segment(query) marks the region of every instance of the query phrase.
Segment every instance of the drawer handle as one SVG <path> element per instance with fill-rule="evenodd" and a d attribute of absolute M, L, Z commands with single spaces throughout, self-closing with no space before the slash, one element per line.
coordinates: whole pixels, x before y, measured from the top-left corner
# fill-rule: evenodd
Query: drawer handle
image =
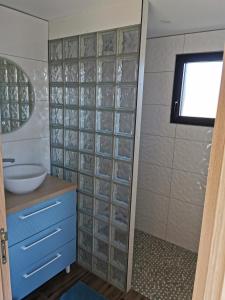
<path fill-rule="evenodd" d="M 51 260 L 37 269 L 32 272 L 27 274 L 27 273 L 22 276 L 26 279 L 28 279 L 30 277 L 31 277 L 42 270 L 43 269 L 45 268 L 52 263 L 57 260 L 62 256 L 60 253 L 56 253 L 58 254 Z"/>
<path fill-rule="evenodd" d="M 33 243 L 27 246 L 22 246 L 21 249 L 25 251 L 40 243 L 49 238 L 62 231 L 62 229 L 61 228 L 57 228 L 55 231 L 48 235 L 44 237 L 37 241 L 36 241 Z"/>
<path fill-rule="evenodd" d="M 34 212 L 27 215 L 20 216 L 18 217 L 22 220 L 24 220 L 31 217 L 35 215 L 43 212 L 47 210 L 55 207 L 61 204 L 61 202 L 60 201 L 56 201 L 55 203 L 39 210 Z"/>

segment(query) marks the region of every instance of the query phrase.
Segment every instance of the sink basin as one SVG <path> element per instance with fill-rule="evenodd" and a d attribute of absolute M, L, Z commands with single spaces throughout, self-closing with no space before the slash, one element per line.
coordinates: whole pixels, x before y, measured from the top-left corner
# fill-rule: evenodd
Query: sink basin
<path fill-rule="evenodd" d="M 9 191 L 10 192 L 17 194 L 25 194 L 33 191 L 39 187 L 42 184 L 46 177 L 47 173 L 47 171 L 43 166 L 34 164 L 17 164 L 19 165 L 7 166 L 9 167 L 4 167 L 4 179 L 5 189 Z"/>

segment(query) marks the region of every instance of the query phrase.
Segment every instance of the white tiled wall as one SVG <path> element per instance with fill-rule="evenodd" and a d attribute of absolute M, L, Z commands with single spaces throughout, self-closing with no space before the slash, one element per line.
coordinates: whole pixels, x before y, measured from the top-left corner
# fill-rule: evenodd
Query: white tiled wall
<path fill-rule="evenodd" d="M 212 128 L 195 126 L 170 124 L 170 114 L 175 64 L 175 54 L 214 51 L 223 51 L 225 39 L 225 30 L 216 31 L 150 39 L 147 40 L 147 48 L 144 93 L 141 138 L 137 205 L 136 224 L 137 228 L 188 249 L 197 251 L 198 247 L 203 209 L 212 134 Z"/>
<path fill-rule="evenodd" d="M 33 86 L 35 95 L 35 106 L 33 114 L 26 124 L 21 128 L 11 133 L 2 135 L 3 149 L 3 157 L 12 157 L 16 159 L 16 163 L 42 163 L 49 171 L 50 165 L 49 136 L 49 118 L 48 95 L 48 23 L 24 14 L 4 7 L 0 7 L 0 56 L 7 58 L 19 65 L 29 77 Z"/>

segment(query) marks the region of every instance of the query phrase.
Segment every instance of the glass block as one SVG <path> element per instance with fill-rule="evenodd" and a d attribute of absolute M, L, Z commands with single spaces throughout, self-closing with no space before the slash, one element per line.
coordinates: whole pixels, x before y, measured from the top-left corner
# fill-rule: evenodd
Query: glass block
<path fill-rule="evenodd" d="M 5 66 L 1 66 L 0 69 L 0 82 L 3 83 L 7 82 L 7 67 Z"/>
<path fill-rule="evenodd" d="M 86 250 L 86 251 L 91 252 L 92 252 L 93 242 L 93 240 L 92 235 L 91 235 L 86 232 L 84 232 L 80 230 L 78 236 L 79 236 L 78 240 L 79 246 Z"/>
<path fill-rule="evenodd" d="M 1 129 L 1 133 L 7 133 L 11 132 L 11 124 L 10 120 L 5 120 L 1 119 L 1 123 L 2 127 Z"/>
<path fill-rule="evenodd" d="M 95 238 L 94 241 L 94 255 L 99 257 L 106 261 L 108 260 L 109 248 L 108 243 L 105 243 L 105 242 Z"/>
<path fill-rule="evenodd" d="M 94 178 L 91 176 L 86 175 L 82 174 L 80 174 L 80 184 L 79 186 L 81 191 L 93 194 L 94 190 Z"/>
<path fill-rule="evenodd" d="M 63 39 L 63 55 L 65 59 L 69 59 L 78 58 L 79 46 L 79 42 L 78 37 L 69 37 L 71 38 L 67 38 Z"/>
<path fill-rule="evenodd" d="M 17 81 L 17 68 L 16 66 L 12 64 L 8 64 L 7 69 L 7 74 L 8 82 L 11 83 L 16 83 Z"/>
<path fill-rule="evenodd" d="M 112 243 L 117 247 L 125 251 L 127 250 L 128 246 L 128 231 L 124 230 L 123 230 L 120 228 L 119 228 L 112 226 L 112 234 L 111 239 L 112 237 Z"/>
<path fill-rule="evenodd" d="M 21 121 L 25 122 L 25 121 L 29 119 L 30 113 L 30 108 L 29 104 L 23 104 L 25 105 L 20 105 L 20 117 Z"/>
<path fill-rule="evenodd" d="M 3 101 L 7 101 L 9 99 L 8 96 L 8 87 L 6 86 L 1 86 L 0 89 L 0 99 L 1 103 Z M 18 100 L 18 97 L 14 100 L 14 101 Z"/>
<path fill-rule="evenodd" d="M 65 148 L 72 150 L 78 150 L 78 131 L 76 131 L 67 129 L 65 130 L 64 131 L 64 144 Z"/>
<path fill-rule="evenodd" d="M 98 131 L 112 133 L 113 131 L 113 116 L 114 118 L 113 112 L 107 111 L 97 111 L 96 116 L 96 130 Z"/>
<path fill-rule="evenodd" d="M 113 165 L 113 161 L 110 159 L 109 159 L 102 157 L 96 157 L 96 175 L 99 176 L 104 177 L 110 179 L 112 175 Z"/>
<path fill-rule="evenodd" d="M 127 208 L 125 208 L 113 205 L 112 214 L 112 220 L 113 222 L 118 224 L 118 226 L 128 226 L 129 220 L 129 212 Z"/>
<path fill-rule="evenodd" d="M 78 63 L 76 62 L 66 62 L 64 65 L 64 76 L 65 82 L 78 82 L 79 80 L 79 70 Z"/>
<path fill-rule="evenodd" d="M 81 151 L 94 152 L 95 143 L 95 139 L 94 134 L 85 132 L 80 132 L 80 149 Z"/>
<path fill-rule="evenodd" d="M 126 160 L 130 161 L 132 159 L 133 155 L 133 141 L 132 139 L 128 139 L 121 137 L 116 137 L 115 142 L 115 154 L 117 158 Z"/>
<path fill-rule="evenodd" d="M 114 86 L 107 86 L 103 85 L 105 86 L 99 86 L 97 91 L 97 107 L 100 108 L 114 108 L 115 96 L 115 90 Z"/>
<path fill-rule="evenodd" d="M 68 182 L 77 184 L 78 182 L 78 177 L 77 172 L 76 172 L 69 170 L 64 170 L 64 180 Z"/>
<path fill-rule="evenodd" d="M 62 41 L 61 39 L 59 40 L 54 40 L 49 42 L 50 48 L 49 46 L 50 54 L 50 60 L 61 60 L 62 58 Z"/>
<path fill-rule="evenodd" d="M 102 219 L 105 219 L 105 221 L 108 221 L 110 213 L 110 208 L 109 203 L 106 202 L 101 200 L 95 199 L 95 216 Z"/>
<path fill-rule="evenodd" d="M 11 122 L 11 130 L 15 130 L 19 128 L 20 127 L 21 127 L 22 122 L 15 120 L 11 120 L 10 124 Z"/>
<path fill-rule="evenodd" d="M 109 237 L 109 224 L 105 222 L 95 219 L 94 223 L 95 229 L 95 236 L 100 238 L 101 239 L 108 241 Z"/>
<path fill-rule="evenodd" d="M 89 270 L 93 269 L 92 268 L 92 255 L 86 251 L 80 248 L 78 248 L 78 260 L 79 264 L 83 266 Z"/>
<path fill-rule="evenodd" d="M 129 163 L 128 163 L 121 161 L 115 161 L 114 174 L 114 178 L 117 180 L 122 181 L 126 183 L 130 183 L 132 178 L 132 165 Z"/>
<path fill-rule="evenodd" d="M 134 58 L 124 58 L 120 59 L 118 63 L 117 78 L 119 82 L 137 82 L 138 76 L 138 60 L 135 56 Z"/>
<path fill-rule="evenodd" d="M 19 119 L 19 104 L 15 103 L 12 104 L 11 102 L 10 106 L 10 110 L 11 118 L 14 119 Z M 29 114 L 29 111 L 28 112 Z M 29 118 L 29 115 L 28 116 Z"/>
<path fill-rule="evenodd" d="M 54 104 L 63 104 L 63 88 L 61 87 L 56 86 L 52 86 L 51 88 L 50 86 L 50 102 Z"/>
<path fill-rule="evenodd" d="M 83 129 L 90 130 L 94 130 L 95 128 L 95 111 L 89 110 L 80 110 L 80 128 Z"/>
<path fill-rule="evenodd" d="M 130 199 L 130 187 L 118 184 L 114 184 L 113 187 L 113 202 L 117 203 L 128 206 Z"/>
<path fill-rule="evenodd" d="M 96 196 L 99 198 L 101 198 L 105 200 L 110 200 L 111 192 L 111 183 L 107 181 L 100 179 L 96 179 Z"/>
<path fill-rule="evenodd" d="M 8 97 L 9 101 L 15 101 L 17 102 L 19 98 L 18 95 L 18 86 L 9 86 L 8 89 Z"/>
<path fill-rule="evenodd" d="M 89 214 L 93 214 L 93 198 L 87 195 L 83 194 L 79 192 L 78 195 L 78 206 L 79 210 L 81 210 Z"/>
<path fill-rule="evenodd" d="M 139 52 L 140 34 L 139 28 L 135 27 L 137 28 L 134 28 L 120 29 L 119 36 L 120 43 L 119 48 L 119 52 L 123 54 L 133 53 L 137 53 Z"/>
<path fill-rule="evenodd" d="M 117 88 L 116 103 L 116 107 L 119 109 L 123 109 L 132 110 L 136 109 L 136 104 L 137 88 L 134 86 L 120 86 Z"/>
<path fill-rule="evenodd" d="M 79 228 L 92 234 L 93 230 L 93 217 L 89 215 L 79 212 L 78 213 L 78 220 Z"/>
<path fill-rule="evenodd" d="M 98 81 L 101 82 L 113 82 L 115 81 L 116 73 L 116 60 L 113 58 L 109 58 L 111 59 L 101 59 L 98 64 Z"/>
<path fill-rule="evenodd" d="M 105 32 L 99 33 L 99 55 L 101 56 L 110 55 L 114 55 L 116 54 L 117 44 L 117 38 L 116 31 L 107 31 L 109 32 Z"/>
<path fill-rule="evenodd" d="M 126 273 L 118 269 L 113 266 L 111 266 L 110 275 L 110 283 L 111 281 L 113 285 L 118 287 L 119 288 L 123 290 L 126 288 L 126 280 L 127 278 Z"/>
<path fill-rule="evenodd" d="M 85 154 L 81 153 L 80 156 L 80 171 L 91 174 L 94 174 L 95 162 L 95 158 L 94 156 L 89 154 Z"/>
<path fill-rule="evenodd" d="M 89 57 L 96 56 L 96 53 L 97 37 L 95 33 L 93 34 L 89 34 L 81 36 L 80 41 L 80 53 L 81 57 Z"/>
<path fill-rule="evenodd" d="M 5 119 L 10 118 L 10 104 L 8 103 L 2 103 L 1 106 L 1 115 L 2 119 Z"/>
<path fill-rule="evenodd" d="M 64 167 L 74 170 L 77 170 L 78 168 L 78 163 L 79 157 L 78 152 L 71 151 L 69 150 L 65 150 L 64 155 Z"/>
<path fill-rule="evenodd" d="M 111 247 L 111 262 L 114 266 L 123 271 L 126 272 L 127 266 L 128 254 L 125 252 L 120 250 L 120 249 L 113 247 Z"/>
<path fill-rule="evenodd" d="M 95 96 L 96 98 L 95 86 L 82 86 L 80 92 L 80 105 L 82 106 L 91 107 L 95 107 Z"/>
<path fill-rule="evenodd" d="M 74 128 L 78 128 L 79 117 L 78 114 L 78 110 L 76 110 L 65 108 L 64 111 L 64 126 L 67 127 Z"/>
<path fill-rule="evenodd" d="M 58 167 L 54 166 L 52 166 L 51 169 L 51 173 L 52 175 L 61 179 L 63 179 L 63 168 Z"/>
<path fill-rule="evenodd" d="M 103 155 L 112 156 L 112 154 L 113 138 L 110 136 L 97 134 L 96 137 L 96 152 Z"/>
<path fill-rule="evenodd" d="M 63 145 L 63 129 L 61 128 L 52 128 L 51 131 L 51 144 L 54 146 L 62 147 Z"/>
<path fill-rule="evenodd" d="M 51 108 L 51 124 L 54 125 L 63 125 L 63 109 L 61 108 L 55 107 L 57 108 Z"/>
<path fill-rule="evenodd" d="M 60 63 L 54 63 L 56 64 L 51 64 L 50 67 L 50 81 L 53 82 L 61 82 L 63 81 L 62 70 L 62 64 Z"/>
<path fill-rule="evenodd" d="M 84 60 L 80 62 L 80 81 L 83 83 L 88 83 L 95 82 L 96 80 L 96 61 L 94 60 Z"/>
<path fill-rule="evenodd" d="M 28 86 L 20 86 L 18 90 L 19 98 L 22 103 L 29 103 L 29 90 Z"/>
<path fill-rule="evenodd" d="M 65 87 L 65 96 L 64 94 L 65 100 L 65 104 L 68 105 L 76 105 L 76 106 L 78 105 L 79 97 L 79 88 L 77 87 Z"/>
<path fill-rule="evenodd" d="M 59 148 L 53 148 L 52 146 L 51 157 L 52 163 L 60 166 L 63 165 L 63 149 Z"/>
<path fill-rule="evenodd" d="M 135 116 L 133 113 L 121 112 L 116 112 L 115 117 L 115 133 L 117 134 L 121 134 L 131 136 L 134 134 L 134 130 Z"/>
<path fill-rule="evenodd" d="M 100 277 L 106 280 L 107 280 L 108 274 L 108 266 L 107 262 L 104 261 L 96 257 L 93 257 L 93 269 L 92 271 Z"/>

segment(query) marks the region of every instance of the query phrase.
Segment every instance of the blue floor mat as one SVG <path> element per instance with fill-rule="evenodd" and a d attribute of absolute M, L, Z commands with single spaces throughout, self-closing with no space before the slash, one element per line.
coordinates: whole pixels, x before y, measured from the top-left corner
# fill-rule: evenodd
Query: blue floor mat
<path fill-rule="evenodd" d="M 96 292 L 96 291 L 89 287 L 85 284 L 82 282 L 80 281 L 77 283 L 71 288 L 61 296 L 60 300 L 107 300 L 107 299 Z"/>

